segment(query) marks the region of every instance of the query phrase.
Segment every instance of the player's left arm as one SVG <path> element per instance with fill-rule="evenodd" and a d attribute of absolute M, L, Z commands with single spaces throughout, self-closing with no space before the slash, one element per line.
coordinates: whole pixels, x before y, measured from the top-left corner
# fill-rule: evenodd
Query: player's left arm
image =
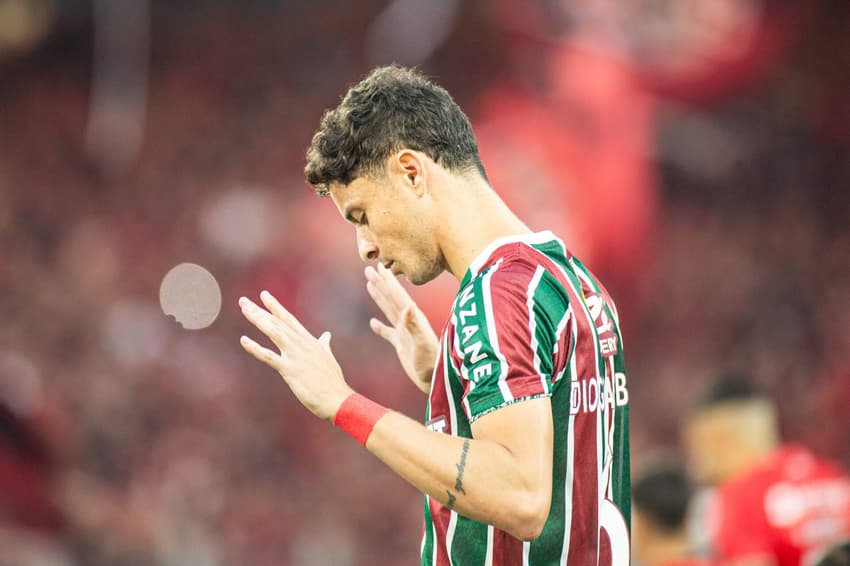
<path fill-rule="evenodd" d="M 513 404 L 487 414 L 472 424 L 473 439 L 465 439 L 431 431 L 406 416 L 391 411 L 379 420 L 366 444 L 367 448 L 397 473 L 421 491 L 465 516 L 501 529 L 522 540 L 532 540 L 539 536 L 547 520 L 551 503 L 553 426 L 550 398 L 544 397 Z"/>
<path fill-rule="evenodd" d="M 435 432 L 399 413 L 387 412 L 376 421 L 365 446 L 397 473 L 420 490 L 461 514 L 504 530 L 521 539 L 530 540 L 538 537 L 548 517 L 551 493 L 553 426 L 550 400 L 547 396 L 507 406 L 480 417 L 472 425 L 473 439 L 466 439 Z M 342 404 L 352 393 L 330 349 L 328 333 L 317 340 L 268 293 L 261 294 L 266 310 L 244 298 L 239 301 L 245 316 L 277 345 L 279 354 L 246 337 L 240 341 L 247 351 L 279 372 L 301 403 L 320 418 L 333 421 Z"/>

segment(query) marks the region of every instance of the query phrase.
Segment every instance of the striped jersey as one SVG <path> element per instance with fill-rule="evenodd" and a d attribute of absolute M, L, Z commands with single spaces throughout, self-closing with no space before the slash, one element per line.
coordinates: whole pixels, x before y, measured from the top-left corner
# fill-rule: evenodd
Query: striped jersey
<path fill-rule="evenodd" d="M 472 421 L 517 401 L 551 396 L 554 430 L 552 489 L 550 513 L 540 537 L 526 543 L 498 529 L 464 517 L 426 495 L 424 507 L 425 521 L 420 563 L 437 566 L 519 565 L 626 566 L 629 560 L 630 481 L 628 431 L 628 394 L 617 311 L 607 292 L 550 231 L 496 240 L 474 260 L 462 281 L 440 341 L 426 413 L 426 424 L 432 430 L 470 439 Z"/>

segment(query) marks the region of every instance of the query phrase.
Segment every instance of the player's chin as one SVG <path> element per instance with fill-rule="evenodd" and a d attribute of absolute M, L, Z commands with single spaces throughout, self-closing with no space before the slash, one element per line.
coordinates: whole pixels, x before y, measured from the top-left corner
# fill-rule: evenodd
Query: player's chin
<path fill-rule="evenodd" d="M 423 285 L 433 280 L 442 273 L 442 269 L 430 269 L 432 270 L 422 271 L 400 272 L 410 283 L 416 286 Z"/>

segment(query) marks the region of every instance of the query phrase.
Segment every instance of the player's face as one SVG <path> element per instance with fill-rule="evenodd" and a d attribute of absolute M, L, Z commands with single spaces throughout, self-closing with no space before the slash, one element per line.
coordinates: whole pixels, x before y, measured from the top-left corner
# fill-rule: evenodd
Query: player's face
<path fill-rule="evenodd" d="M 346 186 L 334 182 L 330 188 L 331 197 L 345 219 L 355 227 L 359 254 L 365 262 L 378 261 L 396 274 L 403 274 L 413 284 L 420 285 L 432 280 L 444 270 L 444 262 L 431 225 L 433 214 L 429 214 L 428 204 L 401 181 L 388 174 L 380 177 L 358 177 Z"/>
<path fill-rule="evenodd" d="M 720 409 L 715 408 L 696 412 L 689 418 L 684 431 L 684 445 L 690 471 L 699 482 L 709 485 L 716 485 L 722 483 L 728 475 L 728 445 L 730 441 L 730 435 L 734 435 L 734 430 L 730 430 L 730 421 Z"/>

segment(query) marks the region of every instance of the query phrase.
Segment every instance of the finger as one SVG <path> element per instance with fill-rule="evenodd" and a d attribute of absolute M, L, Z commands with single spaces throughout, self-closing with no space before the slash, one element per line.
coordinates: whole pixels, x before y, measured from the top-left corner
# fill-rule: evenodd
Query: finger
<path fill-rule="evenodd" d="M 267 290 L 263 290 L 260 294 L 260 298 L 268 310 L 285 324 L 296 330 L 307 332 L 298 319 L 282 306 L 280 302 Z"/>
<path fill-rule="evenodd" d="M 262 346 L 247 336 L 242 336 L 240 339 L 241 346 L 250 354 L 260 361 L 279 371 L 282 363 L 282 357 L 278 354 L 269 349 Z"/>
<path fill-rule="evenodd" d="M 325 331 L 318 339 L 319 342 L 322 346 L 327 352 L 332 353 L 330 344 L 331 338 L 331 334 L 329 331 Z"/>
<path fill-rule="evenodd" d="M 410 334 L 415 336 L 421 333 L 421 329 L 415 316 L 413 304 L 411 304 L 403 309 L 400 315 L 400 326 L 404 327 Z"/>
<path fill-rule="evenodd" d="M 379 319 L 372 318 L 370 321 L 370 326 L 374 333 L 383 338 L 395 346 L 395 334 L 393 330 L 389 327 L 378 320 Z"/>
<path fill-rule="evenodd" d="M 379 264 L 378 271 L 379 278 L 376 284 L 378 289 L 387 299 L 399 315 L 404 307 L 414 302 L 410 295 L 406 290 L 397 277 L 389 270 Z"/>
<path fill-rule="evenodd" d="M 377 305 L 387 319 L 389 321 L 395 325 L 398 324 L 400 314 L 399 309 L 394 306 L 384 293 L 380 291 L 377 284 L 370 281 L 367 284 L 367 290 L 370 296 Z"/>
<path fill-rule="evenodd" d="M 283 349 L 285 343 L 293 340 L 295 337 L 293 330 L 282 324 L 280 320 L 245 297 L 241 297 L 239 302 L 243 315 L 259 330 L 275 343 L 279 348 Z"/>
<path fill-rule="evenodd" d="M 406 331 L 417 340 L 427 340 L 436 339 L 436 335 L 427 318 L 415 304 L 411 304 L 402 312 L 402 318 Z"/>

